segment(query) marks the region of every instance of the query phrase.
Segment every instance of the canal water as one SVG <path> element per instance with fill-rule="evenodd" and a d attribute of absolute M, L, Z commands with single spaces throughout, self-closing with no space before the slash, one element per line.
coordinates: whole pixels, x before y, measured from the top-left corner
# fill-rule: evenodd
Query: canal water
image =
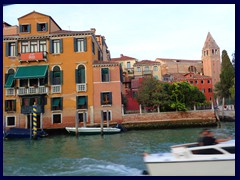
<path fill-rule="evenodd" d="M 37 140 L 22 139 L 16 140 L 3 140 L 3 175 L 6 176 L 141 176 L 143 170 L 147 170 L 143 162 L 143 152 L 147 151 L 151 153 L 162 152 L 169 152 L 170 150 L 169 146 L 181 143 L 195 142 L 202 128 L 178 128 L 180 129 L 146 130 L 130 131 L 118 134 L 101 136 L 99 135 L 81 136 L 77 137 L 67 134 L 57 135 L 51 136 Z M 221 124 L 221 127 L 209 128 L 215 132 L 216 137 L 227 137 L 230 135 L 235 139 L 235 122 L 226 122 Z"/>

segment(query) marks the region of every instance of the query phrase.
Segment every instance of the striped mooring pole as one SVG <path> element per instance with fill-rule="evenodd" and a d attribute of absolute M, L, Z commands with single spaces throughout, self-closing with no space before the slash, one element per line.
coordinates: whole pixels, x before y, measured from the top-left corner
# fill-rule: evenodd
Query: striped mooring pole
<path fill-rule="evenodd" d="M 37 139 L 37 107 L 35 103 L 34 102 L 33 109 L 33 139 Z"/>

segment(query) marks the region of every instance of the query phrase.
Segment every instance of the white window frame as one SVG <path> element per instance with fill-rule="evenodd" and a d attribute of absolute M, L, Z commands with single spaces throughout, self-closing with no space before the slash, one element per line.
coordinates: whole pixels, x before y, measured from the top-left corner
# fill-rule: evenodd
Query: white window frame
<path fill-rule="evenodd" d="M 62 113 L 53 113 L 52 116 L 52 124 L 62 124 Z M 54 123 L 54 117 L 53 119 L 54 115 L 61 115 L 61 122 L 59 123 Z"/>
<path fill-rule="evenodd" d="M 16 127 L 16 116 L 6 116 L 5 122 L 5 126 L 8 127 Z M 14 117 L 14 125 L 8 125 L 8 118 L 10 117 Z"/>

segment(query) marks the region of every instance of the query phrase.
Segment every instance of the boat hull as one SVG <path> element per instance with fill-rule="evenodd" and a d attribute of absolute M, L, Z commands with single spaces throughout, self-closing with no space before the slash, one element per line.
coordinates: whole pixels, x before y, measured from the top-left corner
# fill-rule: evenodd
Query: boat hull
<path fill-rule="evenodd" d="M 4 138 L 7 139 L 22 138 L 30 138 L 30 131 L 29 129 L 21 128 L 11 128 L 5 132 L 4 133 Z M 39 130 L 37 131 L 37 135 L 38 139 L 40 137 L 45 137 L 49 135 L 44 131 L 42 130 Z M 32 135 L 33 137 L 33 132 Z"/>
<path fill-rule="evenodd" d="M 230 159 L 226 160 L 216 160 L 194 161 L 190 161 L 160 162 L 145 162 L 149 174 L 153 176 L 235 176 L 235 159 Z"/>
<path fill-rule="evenodd" d="M 98 127 L 94 128 L 89 127 L 85 128 L 86 127 L 82 127 L 78 128 L 78 134 L 83 135 L 90 135 L 101 134 L 101 130 L 100 126 L 98 129 Z M 116 134 L 121 132 L 121 130 L 117 128 L 113 128 L 109 127 L 111 128 L 103 128 L 103 134 Z M 65 128 L 69 133 L 74 134 L 76 133 L 76 128 L 74 127 L 67 127 Z"/>

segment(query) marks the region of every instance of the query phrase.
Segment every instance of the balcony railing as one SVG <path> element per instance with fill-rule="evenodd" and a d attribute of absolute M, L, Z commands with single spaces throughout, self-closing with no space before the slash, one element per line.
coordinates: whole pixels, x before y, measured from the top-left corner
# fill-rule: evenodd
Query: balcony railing
<path fill-rule="evenodd" d="M 144 70 L 143 73 L 145 75 L 151 75 L 152 74 L 152 70 Z"/>
<path fill-rule="evenodd" d="M 38 86 L 40 87 L 31 87 L 27 88 L 23 87 L 19 87 L 17 91 L 17 95 L 26 95 L 41 94 L 47 94 L 48 92 L 48 87 L 42 86 Z"/>
<path fill-rule="evenodd" d="M 33 106 L 21 106 L 21 113 L 24 114 L 28 114 L 33 113 Z M 37 111 L 37 113 L 44 113 L 44 106 L 42 105 L 37 105 L 37 109 L 36 107 Z"/>
<path fill-rule="evenodd" d="M 7 88 L 6 91 L 6 96 L 15 96 L 15 89 L 13 88 Z"/>
<path fill-rule="evenodd" d="M 52 85 L 51 88 L 51 93 L 61 93 L 61 85 Z"/>
<path fill-rule="evenodd" d="M 20 62 L 24 62 L 35 61 L 47 61 L 47 52 L 34 52 L 32 53 L 21 53 L 19 56 L 19 58 Z"/>
<path fill-rule="evenodd" d="M 80 83 L 82 84 L 77 84 L 76 86 L 77 92 L 86 92 L 87 90 L 87 88 L 86 83 Z"/>

